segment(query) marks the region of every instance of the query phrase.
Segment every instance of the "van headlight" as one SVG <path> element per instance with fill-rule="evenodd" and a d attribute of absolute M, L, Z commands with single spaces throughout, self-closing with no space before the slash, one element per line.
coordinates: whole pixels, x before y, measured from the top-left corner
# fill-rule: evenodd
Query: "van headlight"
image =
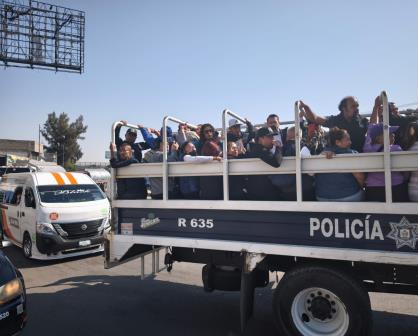
<path fill-rule="evenodd" d="M 9 282 L 4 285 L 0 287 L 0 305 L 2 305 L 8 302 L 21 295 L 22 295 L 23 291 L 23 286 L 20 280 L 21 279 L 15 278 Z"/>
<path fill-rule="evenodd" d="M 48 223 L 37 223 L 36 227 L 36 231 L 39 233 L 50 235 L 52 235 L 56 234 L 56 232 L 53 227 L 52 224 Z"/>

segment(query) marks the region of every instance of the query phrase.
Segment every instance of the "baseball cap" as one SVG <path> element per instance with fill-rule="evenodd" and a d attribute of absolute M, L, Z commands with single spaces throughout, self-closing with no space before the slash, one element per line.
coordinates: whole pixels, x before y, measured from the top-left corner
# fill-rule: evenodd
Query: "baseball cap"
<path fill-rule="evenodd" d="M 277 135 L 277 133 L 273 131 L 270 127 L 263 127 L 259 129 L 258 129 L 256 134 L 258 138 L 259 137 L 268 136 L 272 136 Z"/>
<path fill-rule="evenodd" d="M 382 134 L 383 134 L 383 124 L 381 123 L 377 123 L 379 124 L 372 124 L 369 126 L 369 130 L 368 130 L 370 138 L 373 140 L 378 136 Z M 398 130 L 399 126 L 389 126 L 389 132 L 390 134 L 394 133 Z"/>
<path fill-rule="evenodd" d="M 240 120 L 238 120 L 234 118 L 235 119 L 230 119 L 229 122 L 229 127 L 239 126 L 244 125 L 240 122 L 238 121 Z"/>
<path fill-rule="evenodd" d="M 125 132 L 128 133 L 137 135 L 137 130 L 133 128 L 130 128 Z"/>

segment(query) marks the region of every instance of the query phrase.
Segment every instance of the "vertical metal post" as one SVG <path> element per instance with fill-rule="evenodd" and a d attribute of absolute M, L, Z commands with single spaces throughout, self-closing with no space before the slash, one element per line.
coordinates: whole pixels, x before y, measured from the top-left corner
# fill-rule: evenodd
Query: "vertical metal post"
<path fill-rule="evenodd" d="M 383 106 L 383 125 L 384 149 L 383 154 L 384 152 L 384 164 L 385 186 L 385 194 L 386 204 L 390 204 L 392 201 L 392 194 L 391 171 L 391 166 L 390 145 L 389 122 L 389 111 L 388 98 L 386 92 L 382 90 L 381 94 L 381 98 Z"/>
<path fill-rule="evenodd" d="M 295 119 L 295 147 L 296 153 L 295 161 L 296 185 L 296 199 L 298 203 L 302 202 L 302 180 L 301 157 L 300 153 L 301 147 L 301 136 L 300 132 L 299 113 L 299 101 L 296 101 L 294 110 L 295 114 L 294 113 Z"/>
<path fill-rule="evenodd" d="M 38 159 L 40 162 L 41 156 L 41 142 L 40 144 L 41 138 L 41 127 L 39 123 L 38 128 Z"/>
<path fill-rule="evenodd" d="M 116 196 L 116 191 L 115 193 L 116 187 L 116 174 L 117 170 L 115 168 L 111 168 L 111 182 L 110 197 L 112 202 L 115 200 Z M 116 144 L 115 133 L 116 127 L 120 124 L 119 122 L 115 122 L 112 126 L 111 131 L 111 141 L 112 145 L 115 145 Z M 112 151 L 110 154 L 112 155 Z"/>
<path fill-rule="evenodd" d="M 141 256 L 141 280 L 144 280 L 145 278 L 145 257 L 143 256 Z"/>
<path fill-rule="evenodd" d="M 168 200 L 168 166 L 167 161 L 168 157 L 167 142 L 167 132 L 166 130 L 169 117 L 165 117 L 163 120 L 163 172 L 163 200 L 166 201 Z"/>
<path fill-rule="evenodd" d="M 223 148 L 223 160 L 222 158 L 223 166 L 223 197 L 224 201 L 228 201 L 229 199 L 229 177 L 228 179 L 229 173 L 228 159 L 227 150 L 227 136 L 226 121 L 226 117 L 228 113 L 228 109 L 225 109 L 222 114 L 222 126 Z"/>
<path fill-rule="evenodd" d="M 152 255 L 152 274 L 155 275 L 156 273 L 156 251 L 153 246 Z"/>
<path fill-rule="evenodd" d="M 63 146 L 62 151 L 63 149 L 62 156 L 62 167 L 66 168 L 65 167 L 65 140 L 66 138 L 64 134 L 63 139 L 63 144 L 62 148 Z"/>
<path fill-rule="evenodd" d="M 244 123 L 247 121 L 243 118 L 239 116 L 231 111 L 227 109 L 224 109 L 222 115 L 222 129 L 224 141 L 223 142 L 223 185 L 224 201 L 228 201 L 229 199 L 229 164 L 227 156 L 227 137 L 226 118 L 228 115 L 231 116 Z"/>
<path fill-rule="evenodd" d="M 33 17 L 32 6 L 32 2 L 33 1 L 29 0 L 29 6 L 30 8 L 29 21 L 31 33 L 30 31 L 29 51 L 29 54 L 30 64 L 33 69 L 34 53 L 34 40 L 33 42 L 34 34 L 34 28 Z"/>

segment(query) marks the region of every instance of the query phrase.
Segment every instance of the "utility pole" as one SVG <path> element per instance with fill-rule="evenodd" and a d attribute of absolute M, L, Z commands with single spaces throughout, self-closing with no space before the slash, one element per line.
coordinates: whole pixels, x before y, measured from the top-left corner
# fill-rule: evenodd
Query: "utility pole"
<path fill-rule="evenodd" d="M 40 144 L 41 138 L 41 126 L 39 123 L 38 127 L 39 125 L 38 130 L 38 148 L 39 146 L 38 155 L 38 161 L 42 160 L 41 159 L 41 142 Z"/>
<path fill-rule="evenodd" d="M 64 168 L 65 160 L 65 155 L 64 157 L 65 153 L 65 138 L 66 138 L 64 134 L 63 136 L 63 142 L 62 146 L 63 145 L 62 160 L 62 165 Z"/>

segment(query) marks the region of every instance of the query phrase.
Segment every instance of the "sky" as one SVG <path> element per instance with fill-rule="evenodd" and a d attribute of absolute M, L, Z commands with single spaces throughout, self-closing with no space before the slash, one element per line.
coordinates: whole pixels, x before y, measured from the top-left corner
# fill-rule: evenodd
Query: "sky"
<path fill-rule="evenodd" d="M 120 0 L 44 0 L 53 4 L 86 11 L 85 69 L 83 74 L 0 67 L 0 138 L 38 140 L 38 125 L 45 122 L 48 112 L 66 112 L 73 121 L 82 114 L 89 129 L 80 143 L 84 154 L 80 161 L 105 161 L 105 151 L 109 147 L 111 126 L 114 121 L 122 120 L 155 128 L 161 128 L 163 116 L 170 115 L 195 124 L 208 122 L 220 127 L 222 110 L 228 108 L 255 123 L 263 123 L 268 114 L 277 113 L 282 121 L 293 119 L 293 103 L 300 98 L 320 115 L 336 114 L 339 101 L 345 96 L 354 95 L 358 98 L 361 112 L 370 112 L 376 96 L 383 90 L 388 91 L 389 99 L 400 105 L 418 101 L 418 19 L 418 2 L 414 0 L 381 1 L 303 0 L 272 1 L 262 0 Z"/>

